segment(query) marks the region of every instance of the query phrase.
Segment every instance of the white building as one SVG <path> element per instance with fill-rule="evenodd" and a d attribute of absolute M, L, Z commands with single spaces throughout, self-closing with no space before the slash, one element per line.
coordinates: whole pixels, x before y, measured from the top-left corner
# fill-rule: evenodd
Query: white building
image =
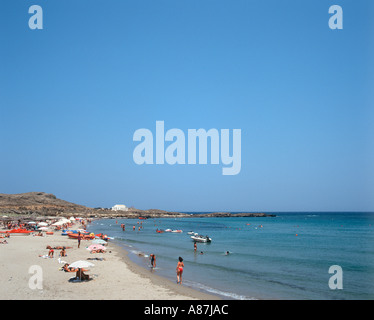
<path fill-rule="evenodd" d="M 112 207 L 113 212 L 114 211 L 128 211 L 128 207 L 127 207 L 124 205 L 118 204 Z"/>

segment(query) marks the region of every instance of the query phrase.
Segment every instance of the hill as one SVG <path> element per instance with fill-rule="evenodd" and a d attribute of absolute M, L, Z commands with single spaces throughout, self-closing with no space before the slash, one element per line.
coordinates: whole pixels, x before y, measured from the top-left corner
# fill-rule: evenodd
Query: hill
<path fill-rule="evenodd" d="M 0 214 L 20 215 L 30 215 L 57 216 L 63 213 L 77 213 L 88 214 L 94 210 L 94 209 L 59 199 L 55 195 L 42 192 L 28 192 L 30 193 L 12 194 L 0 194 Z"/>
<path fill-rule="evenodd" d="M 58 216 L 77 215 L 85 217 L 111 218 L 116 217 L 132 218 L 145 217 L 184 217 L 188 215 L 182 213 L 165 211 L 156 209 L 144 210 L 130 208 L 129 211 L 113 211 L 109 209 L 102 209 L 92 208 L 62 200 L 57 198 L 55 195 L 43 192 L 28 192 L 30 193 L 12 194 L 0 194 L 0 216 L 13 216 L 17 215 L 28 216 Z"/>

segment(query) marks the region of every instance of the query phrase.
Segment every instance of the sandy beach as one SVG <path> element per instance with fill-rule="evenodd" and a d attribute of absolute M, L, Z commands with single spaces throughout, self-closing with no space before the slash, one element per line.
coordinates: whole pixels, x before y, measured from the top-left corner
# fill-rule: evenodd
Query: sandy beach
<path fill-rule="evenodd" d="M 106 253 L 91 253 L 85 248 L 92 243 L 88 240 L 82 240 L 79 249 L 76 240 L 63 236 L 58 231 L 51 235 L 46 235 L 42 237 L 30 235 L 12 235 L 6 239 L 9 244 L 0 244 L 0 271 L 2 282 L 0 289 L 0 300 L 7 300 L 19 299 L 24 300 L 58 300 L 62 299 L 101 300 L 107 299 L 138 300 L 189 300 L 193 299 L 204 300 L 218 299 L 219 298 L 175 283 L 153 274 L 148 270 L 142 268 L 133 263 L 127 256 L 124 250 L 109 242 Z M 59 258 L 69 264 L 79 260 L 86 260 L 95 264 L 87 272 L 93 279 L 89 281 L 77 282 L 69 282 L 70 278 L 75 277 L 75 272 L 67 272 L 58 270 L 64 265 L 58 262 Z M 42 289 L 32 288 L 29 284 L 30 278 L 34 277 L 35 271 L 29 270 L 33 265 L 35 269 L 42 271 Z M 60 250 L 54 250 L 54 258 L 46 258 L 40 257 L 48 254 L 47 245 L 53 247 L 66 246 L 67 257 L 59 257 Z M 105 260 L 98 260 L 94 258 L 104 258 Z"/>

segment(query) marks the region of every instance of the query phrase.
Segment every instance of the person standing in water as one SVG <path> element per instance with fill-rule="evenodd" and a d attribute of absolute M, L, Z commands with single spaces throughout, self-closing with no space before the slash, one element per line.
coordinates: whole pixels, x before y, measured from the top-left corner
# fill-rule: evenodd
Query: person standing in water
<path fill-rule="evenodd" d="M 196 253 L 197 249 L 197 244 L 195 240 L 194 245 L 194 250 Z"/>
<path fill-rule="evenodd" d="M 183 258 L 179 257 L 179 259 L 176 270 L 177 276 L 177 283 L 182 284 L 182 277 L 184 265 L 183 260 Z"/>
<path fill-rule="evenodd" d="M 151 267 L 154 268 L 156 267 L 156 259 L 154 254 L 152 253 L 151 255 L 150 253 Z"/>

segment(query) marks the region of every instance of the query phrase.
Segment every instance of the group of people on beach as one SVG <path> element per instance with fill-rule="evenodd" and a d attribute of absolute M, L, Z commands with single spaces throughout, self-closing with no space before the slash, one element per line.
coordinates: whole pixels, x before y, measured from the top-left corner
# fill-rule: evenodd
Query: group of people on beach
<path fill-rule="evenodd" d="M 52 247 L 48 245 L 48 246 L 45 248 L 49 250 L 47 256 L 39 255 L 39 257 L 48 258 L 54 258 L 54 250 L 61 250 L 59 256 L 62 257 L 66 257 L 67 255 L 66 251 L 66 247 L 64 246 Z"/>
<path fill-rule="evenodd" d="M 181 258 L 179 256 L 176 270 L 177 278 L 177 283 L 182 284 L 182 277 L 184 265 L 182 256 Z M 154 253 L 151 253 L 149 256 L 150 262 L 151 269 L 156 268 L 156 257 Z M 140 226 L 138 227 L 138 231 L 139 231 L 143 228 L 142 223 L 143 222 L 140 222 Z M 122 223 L 121 226 L 121 228 L 124 232 L 125 230 L 125 224 Z M 135 231 L 135 226 L 133 226 L 133 231 Z M 196 241 L 195 243 L 195 251 L 196 249 Z M 116 220 L 116 224 L 118 223 Z"/>
<path fill-rule="evenodd" d="M 177 276 L 177 283 L 182 284 L 182 277 L 184 265 L 182 256 L 181 258 L 179 256 L 176 270 Z M 150 266 L 153 270 L 153 268 L 156 268 L 156 257 L 154 253 L 149 254 Z"/>
<path fill-rule="evenodd" d="M 178 284 L 182 284 L 182 278 L 184 266 L 183 258 L 179 256 L 176 269 L 177 281 Z M 150 266 L 152 269 L 156 268 L 156 257 L 154 253 L 149 254 Z M 120 225 L 123 232 L 126 230 L 125 224 L 123 223 Z M 194 245 L 194 251 L 197 252 L 197 244 L 195 240 Z M 142 224 L 142 220 L 138 229 L 139 232 L 143 227 Z M 133 231 L 135 231 L 135 224 L 132 228 Z M 202 256 L 203 252 L 203 251 L 199 252 Z M 225 254 L 227 255 L 229 254 L 228 250 Z M 118 221 L 116 221 L 117 225 Z"/>
<path fill-rule="evenodd" d="M 183 258 L 179 256 L 176 269 L 177 279 L 177 283 L 182 284 L 182 277 L 184 266 Z M 151 261 L 151 268 L 155 268 L 156 266 L 156 259 L 154 253 L 150 254 L 149 258 Z M 197 244 L 195 240 L 194 245 L 194 250 L 196 253 L 197 249 Z M 227 251 L 226 250 L 225 255 L 229 255 L 230 253 L 231 252 Z M 203 254 L 202 250 L 199 254 Z"/>

